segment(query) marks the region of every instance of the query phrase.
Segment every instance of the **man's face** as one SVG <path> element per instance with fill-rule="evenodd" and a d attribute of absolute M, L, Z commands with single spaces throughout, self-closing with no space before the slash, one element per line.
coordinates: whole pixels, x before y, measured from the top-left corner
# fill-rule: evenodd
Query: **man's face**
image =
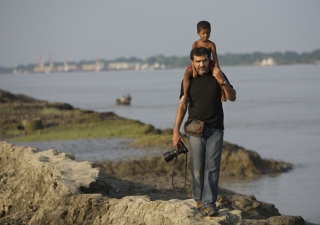
<path fill-rule="evenodd" d="M 207 55 L 197 56 L 194 55 L 193 60 L 192 62 L 193 66 L 199 75 L 201 75 L 206 74 L 209 70 L 209 60 Z"/>

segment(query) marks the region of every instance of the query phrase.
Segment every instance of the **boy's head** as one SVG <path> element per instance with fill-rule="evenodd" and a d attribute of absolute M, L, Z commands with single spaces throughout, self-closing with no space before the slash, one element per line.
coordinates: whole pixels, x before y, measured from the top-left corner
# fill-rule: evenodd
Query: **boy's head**
<path fill-rule="evenodd" d="M 198 34 L 201 30 L 207 30 L 211 31 L 211 26 L 209 22 L 205 21 L 200 21 L 201 22 L 198 22 L 197 26 L 197 30 Z"/>
<path fill-rule="evenodd" d="M 201 41 L 206 42 L 209 40 L 211 31 L 211 27 L 209 22 L 205 21 L 200 21 L 197 25 L 197 31 L 199 32 L 197 32 L 199 36 Z"/>

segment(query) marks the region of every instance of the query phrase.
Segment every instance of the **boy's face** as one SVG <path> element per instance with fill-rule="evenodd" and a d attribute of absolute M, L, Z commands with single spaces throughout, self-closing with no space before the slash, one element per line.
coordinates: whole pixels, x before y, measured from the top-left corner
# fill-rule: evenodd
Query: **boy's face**
<path fill-rule="evenodd" d="M 201 41 L 208 41 L 210 37 L 210 33 L 211 33 L 210 29 L 201 29 L 198 33 L 199 36 Z"/>

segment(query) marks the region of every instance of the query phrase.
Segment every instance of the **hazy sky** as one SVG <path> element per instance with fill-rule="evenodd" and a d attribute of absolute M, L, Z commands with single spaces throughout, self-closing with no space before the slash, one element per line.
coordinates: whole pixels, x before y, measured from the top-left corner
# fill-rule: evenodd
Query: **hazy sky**
<path fill-rule="evenodd" d="M 51 57 L 56 61 L 62 62 L 66 56 L 69 61 L 91 60 L 97 57 L 110 60 L 120 57 L 129 57 L 134 56 L 144 59 L 150 56 L 161 54 L 168 56 L 185 56 L 189 55 L 192 43 L 197 39 L 196 24 L 201 20 L 208 20 L 212 25 L 211 40 L 216 43 L 218 54 L 233 53 L 271 52 L 280 51 L 310 52 L 320 48 L 320 0 L 269 0 L 265 1 L 249 0 L 207 0 L 203 1 L 177 0 L 119 0 L 115 1 L 103 0 L 87 1 L 81 0 L 20 0 L 0 0 L 0 66 L 12 67 L 21 64 L 35 63 L 41 56 L 47 60 Z"/>

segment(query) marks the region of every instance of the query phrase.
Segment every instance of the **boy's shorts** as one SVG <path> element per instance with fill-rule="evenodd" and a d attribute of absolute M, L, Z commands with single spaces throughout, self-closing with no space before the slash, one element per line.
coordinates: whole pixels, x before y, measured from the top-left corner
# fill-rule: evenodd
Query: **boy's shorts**
<path fill-rule="evenodd" d="M 211 58 L 209 61 L 209 67 L 212 68 L 214 67 L 214 62 Z M 192 64 L 191 64 L 186 68 L 186 72 L 189 68 L 192 69 Z"/>

